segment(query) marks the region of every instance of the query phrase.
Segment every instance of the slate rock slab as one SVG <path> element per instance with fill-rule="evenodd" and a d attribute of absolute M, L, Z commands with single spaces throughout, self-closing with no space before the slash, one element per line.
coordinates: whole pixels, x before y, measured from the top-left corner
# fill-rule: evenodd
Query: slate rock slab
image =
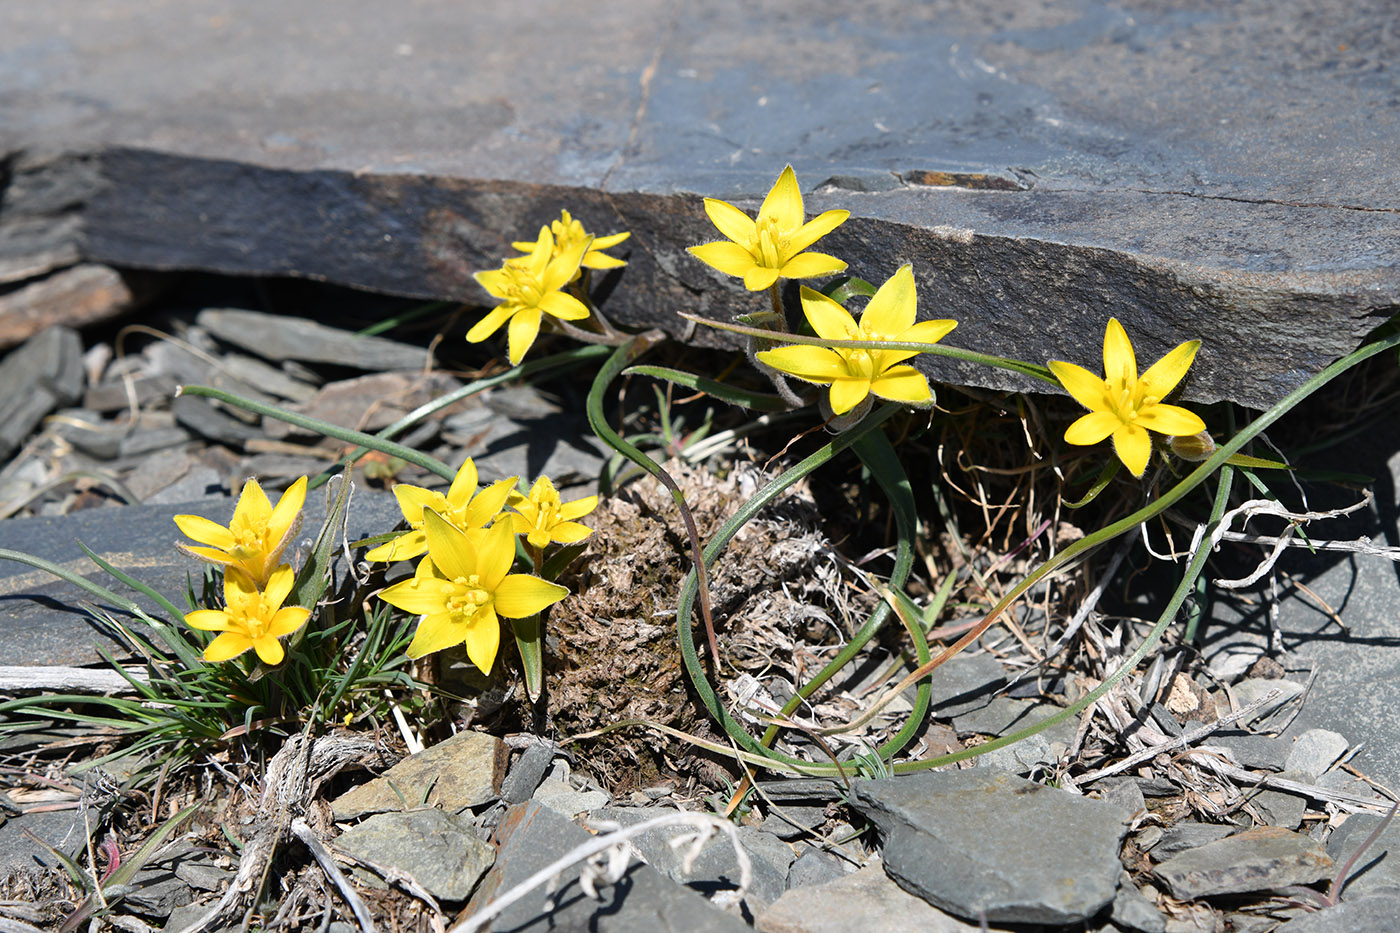
<path fill-rule="evenodd" d="M 423 348 L 376 336 L 365 336 L 310 320 L 239 309 L 206 309 L 197 316 L 196 323 L 217 338 L 268 360 L 336 364 L 366 371 L 423 369 L 429 356 Z"/>
<path fill-rule="evenodd" d="M 1156 866 L 1152 872 L 1170 889 L 1173 896 L 1181 900 L 1267 890 L 1294 884 L 1309 884 L 1325 877 L 1333 870 L 1333 862 L 1319 844 L 1294 832 L 1274 827 L 1260 827 L 1245 831 L 1174 856 Z"/>
<path fill-rule="evenodd" d="M 83 375 L 81 340 L 77 332 L 68 327 L 54 326 L 43 331 L 6 355 L 0 362 L 0 462 L 8 461 L 21 446 L 40 420 L 56 408 L 72 404 L 81 396 Z"/>
<path fill-rule="evenodd" d="M 348 820 L 364 815 L 415 807 L 425 803 L 453 812 L 487 803 L 498 796 L 508 756 L 506 747 L 497 736 L 466 730 L 401 761 L 373 780 L 353 788 L 331 802 L 332 814 L 336 820 Z"/>
<path fill-rule="evenodd" d="M 1119 852 L 1129 814 L 1112 805 L 1076 796 L 1001 772 L 973 768 L 965 771 L 937 772 L 876 781 L 862 780 L 853 783 L 853 804 L 878 827 L 885 841 L 885 871 L 902 886 L 941 909 L 971 920 L 982 914 L 992 922 L 1067 924 L 1087 920 L 1113 901 L 1121 872 Z"/>
<path fill-rule="evenodd" d="M 495 848 L 478 837 L 471 821 L 437 807 L 402 812 L 375 814 L 338 836 L 332 844 L 338 849 L 402 871 L 410 875 L 436 898 L 452 901 L 464 901 L 495 860 Z"/>
<path fill-rule="evenodd" d="M 1281 933 L 1361 933 L 1365 931 L 1385 931 L 1394 929 L 1400 914 L 1400 894 L 1389 893 L 1385 894 L 1375 894 L 1345 899 L 1337 905 L 1294 918 L 1278 928 Z"/>
<path fill-rule="evenodd" d="M 1344 898 L 1386 891 L 1400 895 L 1400 825 L 1393 819 L 1356 863 L 1350 873 L 1343 894 Z M 1345 822 L 1335 830 L 1327 842 L 1327 853 L 1337 865 L 1344 864 L 1384 818 L 1374 813 L 1351 814 Z"/>
<path fill-rule="evenodd" d="M 755 927 L 761 933 L 845 933 L 857 925 L 860 929 L 874 931 L 920 931 L 924 933 L 959 933 L 981 929 L 976 923 L 969 924 L 936 908 L 920 898 L 910 894 L 888 877 L 877 862 L 837 880 L 789 891 L 759 915 Z"/>
<path fill-rule="evenodd" d="M 1386 6 L 1315 0 L 1185 7 L 1146 0 L 982 3 L 962 0 L 917 9 L 887 1 L 856 11 L 834 0 L 787 0 L 763 7 L 636 0 L 607 8 L 471 6 L 439 0 L 387 8 L 370 0 L 312 4 L 113 1 L 96 17 L 82 0 L 53 0 L 10 10 L 0 44 L 0 153 L 75 153 L 15 172 L 0 275 L 17 276 L 73 253 L 117 266 L 309 277 L 391 293 L 482 301 L 470 273 L 497 265 L 509 245 L 568 207 L 600 234 L 630 228 L 625 277 L 607 309 L 620 322 L 684 330 L 677 307 L 723 317 L 754 298 L 684 255 L 684 247 L 714 237 L 698 196 L 723 196 L 753 210 L 785 162 L 795 163 L 813 209 L 848 208 L 857 217 L 829 237 L 829 249 L 875 280 L 912 260 L 925 308 L 964 322 L 950 341 L 1002 356 L 1086 361 L 1112 312 L 1151 358 L 1189 336 L 1205 340 L 1187 397 L 1228 397 L 1259 408 L 1356 344 L 1400 298 L 1393 62 L 1400 51 Z M 1003 372 L 938 361 L 938 376 L 985 385 L 1015 382 Z M 532 61 L 528 74 L 507 74 L 503 62 Z"/>
<path fill-rule="evenodd" d="M 490 929 L 515 933 L 541 933 L 552 930 L 589 930 L 598 933 L 653 933 L 658 930 L 684 930 L 696 933 L 739 933 L 752 929 L 739 919 L 715 907 L 699 895 L 663 877 L 652 867 L 641 862 L 631 865 L 618 883 L 600 890 L 600 900 L 588 899 L 578 884 L 578 868 L 566 869 L 552 895 L 553 907 L 544 888 L 538 888 L 510 906 L 491 924 Z M 588 832 L 565 817 L 533 801 L 510 808 L 496 829 L 497 860 L 457 920 L 468 917 L 572 848 L 592 838 Z"/>

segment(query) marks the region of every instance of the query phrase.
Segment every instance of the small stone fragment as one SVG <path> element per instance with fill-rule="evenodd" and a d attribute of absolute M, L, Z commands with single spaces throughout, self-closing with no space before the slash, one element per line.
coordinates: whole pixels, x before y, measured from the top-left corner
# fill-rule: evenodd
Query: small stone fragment
<path fill-rule="evenodd" d="M 610 801 L 609 795 L 602 791 L 590 790 L 576 790 L 567 781 L 550 778 L 542 782 L 532 795 L 534 800 L 570 818 L 607 806 Z"/>
<path fill-rule="evenodd" d="M 1124 872 L 1109 915 L 1113 923 L 1125 929 L 1139 931 L 1143 933 L 1166 933 L 1166 919 L 1158 909 L 1154 901 L 1143 894 L 1136 886 L 1128 875 Z"/>
<path fill-rule="evenodd" d="M 29 435 L 44 417 L 56 408 L 73 404 L 81 394 L 83 376 L 82 363 L 82 343 L 77 331 L 56 325 L 40 333 L 9 353 L 0 363 L 0 462 L 8 461 L 25 442 Z"/>
<path fill-rule="evenodd" d="M 77 328 L 101 322 L 122 314 L 134 305 L 135 297 L 120 273 L 106 265 L 84 264 L 68 268 L 0 297 L 0 348 L 7 348 L 21 343 L 48 327 L 62 325 Z"/>
<path fill-rule="evenodd" d="M 873 931 L 918 931 L 922 933 L 961 933 L 981 929 L 977 924 L 969 924 L 940 910 L 901 888 L 875 863 L 844 877 L 824 884 L 791 889 L 757 916 L 756 929 L 763 933 L 845 933 L 853 929 Z"/>
<path fill-rule="evenodd" d="M 1286 706 L 1303 692 L 1304 685 L 1291 680 L 1275 679 L 1249 678 L 1241 681 L 1232 688 L 1235 698 L 1241 706 L 1247 706 L 1276 690 L 1279 694 L 1272 700 L 1264 704 L 1246 719 L 1239 722 L 1244 725 L 1264 722 L 1276 712 Z"/>
<path fill-rule="evenodd" d="M 508 804 L 517 804 L 529 800 L 539 786 L 556 753 L 555 746 L 541 743 L 527 746 L 522 753 L 501 784 L 501 800 Z"/>
<path fill-rule="evenodd" d="M 1129 815 L 1117 807 L 1026 781 L 1005 773 L 980 769 L 927 773 L 884 780 L 854 781 L 852 804 L 877 825 L 885 839 L 885 870 L 903 887 L 942 909 L 971 920 L 982 915 L 992 922 L 1071 924 L 1092 917 L 1114 900 L 1121 868 L 1118 855 Z"/>
<path fill-rule="evenodd" d="M 436 898 L 454 901 L 465 900 L 495 860 L 495 848 L 478 838 L 470 820 L 436 807 L 403 812 L 375 814 L 332 841 L 335 848 L 405 872 L 410 875 Z"/>
<path fill-rule="evenodd" d="M 1270 789 L 1261 791 L 1251 798 L 1250 803 L 1261 816 L 1265 825 L 1294 830 L 1299 828 L 1307 809 L 1307 799 L 1298 795 Z M 1314 783 L 1314 776 L 1306 773 L 1289 771 L 1282 773 L 1280 777 L 1306 784 Z"/>
<path fill-rule="evenodd" d="M 1323 775 L 1345 754 L 1350 744 L 1341 734 L 1325 729 L 1316 728 L 1307 730 L 1298 736 L 1288 754 L 1284 768 L 1289 771 L 1302 771 L 1314 776 Z"/>
<path fill-rule="evenodd" d="M 1077 729 L 1076 721 L 1068 719 L 1009 745 L 988 752 L 978 758 L 979 767 L 996 769 L 1027 777 L 1037 771 L 1046 772 L 1052 771 L 1058 762 L 1067 752 Z M 1038 704 L 1030 712 L 1010 726 L 1007 731 L 1018 731 L 1036 724 L 1054 713 L 1056 708 Z"/>
<path fill-rule="evenodd" d="M 829 852 L 808 846 L 798 856 L 789 869 L 787 883 L 789 889 L 824 884 L 844 877 L 855 869 L 849 862 Z"/>
<path fill-rule="evenodd" d="M 931 681 L 930 716 L 937 719 L 951 719 L 987 704 L 995 692 L 1007 683 L 1006 671 L 998 660 L 988 653 L 973 655 L 959 654 L 938 669 Z"/>
<path fill-rule="evenodd" d="M 345 793 L 330 803 L 335 820 L 348 820 L 367 814 L 412 808 L 427 804 L 455 811 L 485 803 L 496 798 L 506 759 L 506 747 L 496 737 L 473 731 L 462 731 L 437 745 L 404 759 L 380 776 Z"/>
<path fill-rule="evenodd" d="M 1249 769 L 1263 769 L 1277 772 L 1283 770 L 1291 749 L 1287 741 L 1282 738 L 1235 731 L 1216 733 L 1205 741 L 1204 746 L 1218 746 L 1227 749 L 1241 767 Z"/>
<path fill-rule="evenodd" d="M 1318 844 L 1293 832 L 1275 827 L 1258 827 L 1174 856 L 1155 867 L 1154 874 L 1168 886 L 1172 895 L 1181 901 L 1221 894 L 1231 894 L 1273 889 L 1293 884 L 1310 884 L 1328 875 L 1333 866 L 1332 861 Z"/>
<path fill-rule="evenodd" d="M 1227 825 L 1192 822 L 1179 822 L 1163 831 L 1159 840 L 1152 850 L 1154 858 L 1160 861 L 1169 856 L 1200 847 L 1224 838 L 1236 832 L 1238 827 Z"/>
<path fill-rule="evenodd" d="M 1041 705 L 1028 700 L 1018 700 L 1007 697 L 996 697 L 986 704 L 954 717 L 953 724 L 960 734 L 972 733 L 985 735 L 998 736 L 1030 726 L 1053 710 L 1047 710 Z"/>
<path fill-rule="evenodd" d="M 1277 928 L 1278 933 L 1367 933 L 1394 930 L 1400 917 L 1400 893 L 1377 893 L 1358 897 L 1345 898 L 1337 905 L 1301 915 Z"/>
<path fill-rule="evenodd" d="M 206 309 L 197 316 L 197 324 L 219 339 L 239 347 L 264 359 L 275 361 L 290 360 L 335 364 L 369 372 L 389 370 L 421 370 L 430 357 L 422 348 L 375 336 L 362 336 L 305 319 L 238 309 Z"/>
<path fill-rule="evenodd" d="M 319 389 L 308 401 L 284 406 L 290 411 L 340 426 L 368 432 L 378 431 L 398 420 L 411 411 L 458 388 L 461 382 L 441 371 L 415 372 L 383 372 L 329 383 Z M 266 419 L 264 427 L 267 436 L 276 439 L 319 436 L 317 432 L 274 419 Z"/>
<path fill-rule="evenodd" d="M 175 398 L 171 406 L 177 424 L 196 435 L 207 440 L 240 449 L 248 440 L 262 436 L 261 430 L 222 411 L 204 398 L 186 395 Z"/>
<path fill-rule="evenodd" d="M 240 381 L 255 385 L 265 392 L 295 402 L 309 402 L 316 394 L 316 386 L 296 379 L 280 368 L 272 366 L 256 358 L 235 353 L 228 353 L 221 360 L 222 365 L 229 374 Z"/>
<path fill-rule="evenodd" d="M 1134 816 L 1146 810 L 1146 800 L 1135 779 L 1118 777 L 1105 780 L 1094 785 L 1100 792 L 1103 801 L 1118 807 L 1127 813 Z"/>

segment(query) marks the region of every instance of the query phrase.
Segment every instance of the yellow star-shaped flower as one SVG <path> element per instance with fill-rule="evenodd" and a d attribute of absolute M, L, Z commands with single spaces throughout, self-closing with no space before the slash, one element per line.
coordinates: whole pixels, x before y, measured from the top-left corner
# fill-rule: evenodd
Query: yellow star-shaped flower
<path fill-rule="evenodd" d="M 459 470 L 445 495 L 440 492 L 406 484 L 394 485 L 393 491 L 410 530 L 394 539 L 367 552 L 366 560 L 390 562 L 414 558 L 423 555 L 428 548 L 424 524 L 424 512 L 432 512 L 463 531 L 471 534 L 479 531 L 501 511 L 515 486 L 518 478 L 511 476 L 477 492 L 478 473 L 473 460 L 468 457 Z"/>
<path fill-rule="evenodd" d="M 550 222 L 550 231 L 553 237 L 553 255 L 557 256 L 567 252 L 580 241 L 590 241 L 581 261 L 581 266 L 588 269 L 601 270 L 624 267 L 627 262 L 606 254 L 604 251 L 625 241 L 630 237 L 630 231 L 597 237 L 590 235 L 579 221 L 573 218 L 568 210 L 561 210 L 561 219 Z M 530 254 L 537 243 L 528 241 L 517 241 L 512 243 L 512 248 Z M 571 280 L 578 278 L 580 273 L 577 269 Z"/>
<path fill-rule="evenodd" d="M 185 614 L 185 623 L 196 629 L 221 632 L 205 649 L 204 660 L 214 662 L 229 660 L 252 648 L 264 663 L 271 666 L 280 664 L 286 655 L 278 638 L 293 633 L 305 623 L 311 611 L 305 607 L 282 607 L 294 584 L 294 573 L 290 565 L 281 565 L 271 573 L 265 589 L 260 590 L 242 573 L 227 573 L 224 580 L 225 608 L 221 610 L 196 610 Z"/>
<path fill-rule="evenodd" d="M 773 368 L 811 383 L 831 385 L 829 399 L 832 412 L 838 416 L 852 410 L 872 393 L 887 400 L 913 403 L 928 402 L 932 396 L 926 377 L 912 366 L 898 364 L 917 355 L 916 351 L 820 347 L 796 344 L 757 353 L 757 359 Z M 917 295 L 911 266 L 905 265 L 880 287 L 865 308 L 859 324 L 839 303 L 805 286 L 800 294 L 804 313 L 816 334 L 823 339 L 934 343 L 958 326 L 952 319 L 917 322 Z"/>
<path fill-rule="evenodd" d="M 530 575 L 508 573 L 515 559 L 515 537 L 508 523 L 496 523 L 475 541 L 430 510 L 424 513 L 428 553 L 413 577 L 395 584 L 380 593 L 381 600 L 422 618 L 406 653 L 411 659 L 464 643 L 470 660 L 484 672 L 489 674 L 500 644 L 499 617 L 524 618 L 539 612 L 568 595 L 565 588 Z"/>
<path fill-rule="evenodd" d="M 518 365 L 538 335 L 543 315 L 547 314 L 562 320 L 582 320 L 590 316 L 589 308 L 573 296 L 560 291 L 574 277 L 592 241 L 586 238 L 574 242 L 563 252 L 555 253 L 553 237 L 548 227 L 542 227 L 537 240 L 528 256 L 507 260 L 500 269 L 475 273 L 474 277 L 489 294 L 503 301 L 469 330 L 465 338 L 472 343 L 484 341 L 508 321 L 508 356 L 512 365 Z"/>
<path fill-rule="evenodd" d="M 1171 436 L 1195 435 L 1207 429 L 1202 419 L 1187 409 L 1161 402 L 1185 376 L 1199 348 L 1200 340 L 1185 341 L 1160 359 L 1139 378 L 1134 350 L 1124 329 L 1116 319 L 1110 318 L 1105 332 L 1103 353 L 1105 377 L 1101 378 L 1073 363 L 1052 360 L 1047 364 L 1069 394 L 1091 412 L 1077 419 L 1066 431 L 1065 440 L 1074 445 L 1094 445 L 1111 435 L 1117 456 L 1135 476 L 1142 477 L 1148 463 L 1152 447 L 1148 430 Z"/>
<path fill-rule="evenodd" d="M 297 527 L 306 492 L 307 478 L 302 476 L 288 488 L 274 508 L 256 480 L 251 478 L 246 481 L 228 528 L 199 515 L 183 514 L 174 516 L 174 521 L 183 534 L 207 547 L 180 546 L 182 550 L 199 558 L 245 574 L 255 586 L 265 585 Z"/>
<path fill-rule="evenodd" d="M 593 512 L 599 502 L 595 495 L 564 503 L 549 477 L 540 476 L 534 483 L 528 496 L 512 493 L 509 504 L 514 511 L 509 517 L 515 534 L 525 534 L 530 547 L 543 548 L 552 542 L 569 544 L 584 540 L 593 530 L 573 520 Z"/>
<path fill-rule="evenodd" d="M 785 168 L 762 203 L 756 220 L 726 202 L 708 198 L 704 202 L 705 211 L 718 230 L 729 239 L 690 247 L 691 254 L 722 273 L 743 278 L 745 287 L 753 291 L 766 290 L 780 278 L 799 279 L 833 274 L 844 270 L 848 264 L 829 255 L 804 250 L 849 218 L 847 210 L 828 210 L 806 224 L 802 196 L 791 165 Z"/>

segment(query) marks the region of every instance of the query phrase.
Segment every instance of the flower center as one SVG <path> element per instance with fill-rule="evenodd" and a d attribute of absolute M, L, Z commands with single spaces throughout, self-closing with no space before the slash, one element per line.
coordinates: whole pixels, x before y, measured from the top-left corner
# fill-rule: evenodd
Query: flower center
<path fill-rule="evenodd" d="M 873 378 L 875 368 L 874 361 L 871 351 L 861 348 L 848 350 L 847 361 L 848 369 L 851 375 L 857 378 L 869 380 Z M 859 336 L 851 339 L 861 339 Z"/>
<path fill-rule="evenodd" d="M 492 602 L 491 594 L 481 586 L 478 574 L 473 574 L 463 577 L 453 578 L 454 592 L 446 598 L 446 609 L 459 621 L 469 621 L 485 606 Z"/>
<path fill-rule="evenodd" d="M 778 226 L 776 218 L 769 217 L 758 220 L 757 233 L 757 249 L 754 259 L 764 268 L 781 269 L 788 244 L 788 237 Z"/>
<path fill-rule="evenodd" d="M 558 516 L 562 503 L 556 490 L 550 488 L 532 491 L 530 498 L 537 511 L 536 526 L 544 528 L 551 528 L 558 520 Z"/>
<path fill-rule="evenodd" d="M 507 264 L 504 269 L 508 276 L 504 286 L 507 303 L 513 303 L 529 307 L 537 306 L 542 298 L 543 290 L 540 283 L 527 269 Z"/>

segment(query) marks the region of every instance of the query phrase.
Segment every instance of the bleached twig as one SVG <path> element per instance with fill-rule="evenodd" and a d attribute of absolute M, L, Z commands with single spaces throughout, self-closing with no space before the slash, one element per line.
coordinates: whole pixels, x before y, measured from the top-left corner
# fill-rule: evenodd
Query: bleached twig
<path fill-rule="evenodd" d="M 353 912 L 362 933 L 377 933 L 372 916 L 364 902 L 340 870 L 330 852 L 303 818 L 297 817 L 290 822 L 291 833 L 306 846 L 321 869 L 335 885 Z"/>
<path fill-rule="evenodd" d="M 136 693 L 132 683 L 118 671 L 109 669 L 99 670 L 66 666 L 0 666 L 0 693 L 12 693 L 36 691 L 45 692 L 93 694 L 108 696 Z M 149 678 L 144 670 L 128 669 L 127 674 L 133 679 L 144 684 Z"/>

